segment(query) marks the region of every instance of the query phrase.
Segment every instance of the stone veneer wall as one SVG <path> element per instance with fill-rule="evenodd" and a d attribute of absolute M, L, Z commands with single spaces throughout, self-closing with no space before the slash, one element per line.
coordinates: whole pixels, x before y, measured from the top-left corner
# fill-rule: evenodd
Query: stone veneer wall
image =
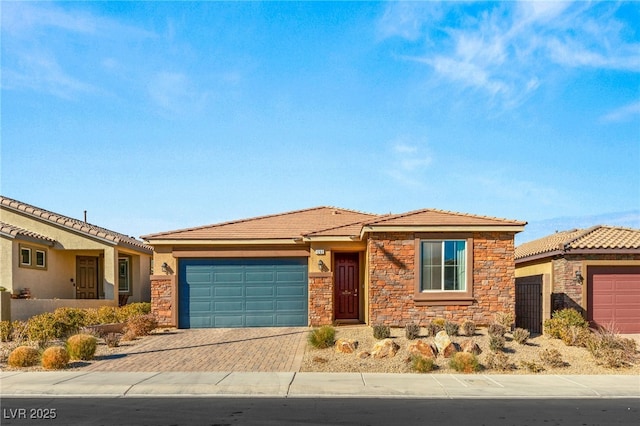
<path fill-rule="evenodd" d="M 552 311 L 568 308 L 573 308 L 585 315 L 586 311 L 586 307 L 583 298 L 583 288 L 587 283 L 587 277 L 585 274 L 583 284 L 578 284 L 575 280 L 575 270 L 581 270 L 584 261 L 601 261 L 605 260 L 610 261 L 640 260 L 640 255 L 634 254 L 568 254 L 563 257 L 553 259 L 552 264 L 553 268 L 552 299 Z M 611 266 L 616 266 L 613 261 Z"/>
<path fill-rule="evenodd" d="M 158 326 L 169 326 L 173 327 L 178 325 L 175 319 L 177 312 L 173 312 L 175 308 L 174 304 L 177 299 L 174 275 L 155 275 L 151 277 L 151 311 L 158 321 Z"/>
<path fill-rule="evenodd" d="M 309 273 L 309 322 L 311 326 L 326 325 L 331 324 L 333 320 L 333 281 L 331 273 Z"/>
<path fill-rule="evenodd" d="M 495 312 L 515 313 L 515 282 L 514 233 L 481 232 L 473 234 L 473 292 L 474 302 L 470 305 L 437 305 L 417 306 L 413 299 L 414 293 L 416 267 L 415 262 L 415 233 L 380 233 L 372 234 L 368 242 L 369 270 L 369 308 L 371 325 L 382 324 L 401 327 L 412 321 L 424 326 L 432 319 L 441 318 L 459 322 L 467 318 L 479 324 L 489 324 L 493 319 Z"/>

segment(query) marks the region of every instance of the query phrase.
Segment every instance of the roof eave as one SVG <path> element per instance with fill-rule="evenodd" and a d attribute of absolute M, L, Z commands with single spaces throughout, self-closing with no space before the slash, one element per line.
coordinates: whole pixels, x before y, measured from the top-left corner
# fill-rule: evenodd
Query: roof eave
<path fill-rule="evenodd" d="M 146 240 L 146 243 L 151 246 L 164 245 L 182 245 L 207 246 L 252 245 L 298 245 L 304 242 L 303 237 L 298 237 L 294 238 L 284 238 L 262 239 L 152 239 Z"/>

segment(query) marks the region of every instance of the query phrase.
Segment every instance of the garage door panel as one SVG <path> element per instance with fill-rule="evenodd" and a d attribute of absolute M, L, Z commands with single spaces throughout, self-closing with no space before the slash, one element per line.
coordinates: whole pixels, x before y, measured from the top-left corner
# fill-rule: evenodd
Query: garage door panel
<path fill-rule="evenodd" d="M 307 258 L 269 259 L 217 259 L 181 259 L 179 267 L 179 327 L 233 327 L 256 326 L 305 326 L 308 322 Z M 209 320 L 203 319 L 208 314 Z"/>
<path fill-rule="evenodd" d="M 640 333 L 640 267 L 589 267 L 588 272 L 588 312 L 590 321 L 596 326 L 613 326 L 619 333 Z"/>
<path fill-rule="evenodd" d="M 245 293 L 247 297 L 272 297 L 276 294 L 272 285 L 266 286 L 258 286 L 252 285 L 246 287 L 246 293 Z"/>

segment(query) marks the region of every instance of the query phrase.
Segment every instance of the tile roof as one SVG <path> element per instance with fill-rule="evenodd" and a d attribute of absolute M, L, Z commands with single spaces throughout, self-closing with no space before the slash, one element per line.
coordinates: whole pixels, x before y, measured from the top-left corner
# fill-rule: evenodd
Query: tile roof
<path fill-rule="evenodd" d="M 576 229 L 554 233 L 554 234 L 532 241 L 519 245 L 515 251 L 515 258 L 520 259 L 556 252 L 565 252 L 570 250 L 591 249 L 611 250 L 612 251 L 624 249 L 640 249 L 640 229 L 617 227 L 602 225 L 598 225 L 593 227 L 585 229 Z"/>
<path fill-rule="evenodd" d="M 117 245 L 129 246 L 144 252 L 151 253 L 153 248 L 136 239 L 92 224 L 55 213 L 6 197 L 0 195 L 0 206 L 32 217 L 90 237 L 93 237 L 109 241 Z"/>
<path fill-rule="evenodd" d="M 523 226 L 527 223 L 484 216 L 480 216 L 429 209 L 394 215 L 379 215 L 332 207 L 316 207 L 308 209 L 221 223 L 193 228 L 165 232 L 141 236 L 145 241 L 166 239 L 173 240 L 228 240 L 271 239 L 294 239 L 304 237 L 341 237 L 360 236 L 363 226 L 439 226 L 457 225 L 461 226 L 486 225 L 510 225 Z"/>
<path fill-rule="evenodd" d="M 525 226 L 526 222 L 512 220 L 494 217 L 475 215 L 435 209 L 422 209 L 404 213 L 386 216 L 370 222 L 368 225 L 381 226 L 437 226 L 442 225 L 457 226 L 488 225 L 514 225 Z"/>
<path fill-rule="evenodd" d="M 146 241 L 157 239 L 231 240 L 254 239 L 295 239 L 318 231 L 332 229 L 355 223 L 361 223 L 376 217 L 377 215 L 339 208 L 323 206 L 312 208 L 215 224 L 193 228 L 165 232 L 141 236 Z M 339 235 L 346 235 L 342 230 Z"/>
<path fill-rule="evenodd" d="M 42 235 L 22 228 L 17 226 L 13 225 L 0 221 L 0 234 L 10 235 L 13 238 L 22 236 L 34 239 L 41 240 L 51 243 L 55 243 L 55 240 L 51 238 Z"/>

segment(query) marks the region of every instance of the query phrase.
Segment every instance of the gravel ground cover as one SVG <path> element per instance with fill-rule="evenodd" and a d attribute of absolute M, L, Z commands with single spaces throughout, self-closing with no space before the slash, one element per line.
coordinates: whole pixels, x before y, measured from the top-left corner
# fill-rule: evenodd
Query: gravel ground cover
<path fill-rule="evenodd" d="M 336 326 L 336 339 L 343 338 L 352 339 L 358 342 L 358 348 L 354 353 L 348 354 L 335 352 L 335 348 L 317 349 L 307 345 L 302 364 L 301 371 L 308 372 L 368 372 L 391 373 L 412 373 L 411 364 L 408 360 L 410 355 L 407 349 L 411 341 L 406 338 L 404 328 L 391 328 L 391 339 L 401 347 L 395 357 L 379 359 L 367 358 L 361 359 L 356 355 L 361 351 L 370 351 L 377 341 L 373 336 L 372 327 L 359 325 L 357 326 Z M 636 352 L 634 365 L 622 368 L 607 368 L 597 364 L 587 348 L 567 346 L 560 340 L 540 335 L 530 338 L 525 345 L 521 345 L 514 341 L 511 334 L 507 332 L 504 351 L 514 368 L 507 371 L 499 371 L 482 368 L 479 373 L 520 374 L 532 374 L 529 370 L 521 366 L 521 361 L 541 363 L 540 354 L 546 349 L 555 349 L 559 351 L 565 364 L 564 367 L 554 368 L 544 365 L 544 370 L 536 374 L 574 374 L 578 375 L 621 374 L 640 375 L 640 354 Z M 491 352 L 486 328 L 479 328 L 473 337 L 454 336 L 450 339 L 456 343 L 461 343 L 465 340 L 473 339 L 483 351 L 478 357 L 480 364 L 486 366 L 487 356 Z M 449 360 L 439 356 L 435 359 L 437 367 L 432 374 L 455 373 L 448 365 Z M 427 330 L 422 328 L 419 338 L 433 345 L 434 337 L 427 337 Z"/>

